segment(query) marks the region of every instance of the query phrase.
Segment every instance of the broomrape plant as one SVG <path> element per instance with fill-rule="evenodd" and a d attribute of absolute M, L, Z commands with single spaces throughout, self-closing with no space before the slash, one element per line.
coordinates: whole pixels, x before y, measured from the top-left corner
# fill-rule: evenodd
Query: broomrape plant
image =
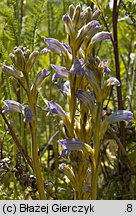
<path fill-rule="evenodd" d="M 97 20 L 100 14 L 98 10 L 92 13 L 90 6 L 83 11 L 81 11 L 80 3 L 75 7 L 72 5 L 69 6 L 69 14 L 65 14 L 62 19 L 64 23 L 68 39 L 68 43 L 64 43 L 52 38 L 45 38 L 45 42 L 47 43 L 47 47 L 42 51 L 45 53 L 52 51 L 60 54 L 66 64 L 62 66 L 51 65 L 55 73 L 53 77 L 53 82 L 57 82 L 61 88 L 62 92 L 67 89 L 65 92 L 65 96 L 67 96 L 67 104 L 69 108 L 68 112 L 65 112 L 63 108 L 53 101 L 49 101 L 48 105 L 50 109 L 50 113 L 58 115 L 63 123 L 64 126 L 66 139 L 62 140 L 58 140 L 58 142 L 63 148 L 61 155 L 70 161 L 70 165 L 62 164 L 61 163 L 60 168 L 69 179 L 73 187 L 74 191 L 75 199 L 97 199 L 97 186 L 100 162 L 101 162 L 101 146 L 103 138 L 110 125 L 120 121 L 132 121 L 132 112 L 124 110 L 119 110 L 109 116 L 103 116 L 103 108 L 105 100 L 109 97 L 111 90 L 114 86 L 120 86 L 120 82 L 115 78 L 110 76 L 110 70 L 107 66 L 108 62 L 107 60 L 100 60 L 98 56 L 94 56 L 93 51 L 98 43 L 104 40 L 110 40 L 111 36 L 111 33 L 102 31 L 100 33 L 101 26 Z"/>
<path fill-rule="evenodd" d="M 99 42 L 111 40 L 111 33 L 102 31 L 100 31 L 101 26 L 97 19 L 101 13 L 98 9 L 93 13 L 90 7 L 89 7 L 82 11 L 79 3 L 75 8 L 72 4 L 69 7 L 69 13 L 64 15 L 62 19 L 66 30 L 68 42 L 66 43 L 61 42 L 54 38 L 43 38 L 47 46 L 41 51 L 45 54 L 51 51 L 58 53 L 64 61 L 64 66 L 51 64 L 54 74 L 52 78 L 53 82 L 57 83 L 62 93 L 62 97 L 66 98 L 66 106 L 69 109 L 67 111 L 54 101 L 45 100 L 46 104 L 49 108 L 49 111 L 47 115 L 53 114 L 58 115 L 64 128 L 65 139 L 58 140 L 58 142 L 62 147 L 61 156 L 66 158 L 69 162 L 68 165 L 63 163 L 60 165 L 60 169 L 69 179 L 74 191 L 74 199 L 97 199 L 97 187 L 99 171 L 101 160 L 101 147 L 104 136 L 111 124 L 121 121 L 132 121 L 132 112 L 124 110 L 119 110 L 108 116 L 104 115 L 103 112 L 104 103 L 109 97 L 111 90 L 114 86 L 120 86 L 120 82 L 115 78 L 110 76 L 110 70 L 107 66 L 108 62 L 107 60 L 102 60 L 97 56 L 94 55 L 94 49 L 96 49 Z M 28 107 L 27 107 L 14 101 L 6 100 L 4 102 L 7 108 L 3 110 L 3 114 L 12 110 L 22 113 L 25 116 L 24 121 L 29 124 L 32 138 L 32 166 L 36 176 L 38 191 L 39 191 L 40 199 L 45 199 L 44 189 L 38 153 L 36 116 L 36 107 L 39 90 L 45 78 L 50 74 L 45 68 L 37 74 L 35 78 L 32 86 L 30 86 L 29 73 L 39 52 L 35 51 L 31 53 L 23 48 L 17 47 L 10 56 L 14 65 L 10 67 L 3 64 L 2 70 L 10 76 L 13 76 L 23 88 L 27 94 L 28 102 Z"/>

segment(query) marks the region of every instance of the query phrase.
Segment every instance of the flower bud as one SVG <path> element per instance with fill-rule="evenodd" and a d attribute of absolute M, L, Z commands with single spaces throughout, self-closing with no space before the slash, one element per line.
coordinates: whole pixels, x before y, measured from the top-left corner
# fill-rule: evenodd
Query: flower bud
<path fill-rule="evenodd" d="M 37 91 L 41 86 L 44 80 L 47 76 L 49 76 L 50 73 L 48 73 L 50 72 L 45 69 L 44 69 L 40 71 L 36 76 L 34 80 L 34 86 L 36 87 Z"/>
<path fill-rule="evenodd" d="M 100 10 L 96 10 L 92 15 L 91 19 L 93 20 L 97 20 L 99 16 L 101 13 L 101 11 Z"/>
<path fill-rule="evenodd" d="M 12 53 L 10 53 L 9 56 L 15 66 L 16 60 L 15 59 L 15 55 Z"/>
<path fill-rule="evenodd" d="M 91 7 L 87 7 L 82 13 L 81 11 L 80 17 L 80 21 L 78 23 L 78 28 L 80 28 L 85 24 L 91 21 L 92 11 Z"/>
<path fill-rule="evenodd" d="M 76 179 L 74 178 L 76 178 L 74 173 L 72 169 L 67 165 L 63 163 L 62 164 L 61 163 L 59 167 L 62 172 L 67 176 L 71 183 L 74 188 L 76 189 Z"/>
<path fill-rule="evenodd" d="M 71 19 L 69 15 L 67 14 L 66 13 L 63 17 L 63 23 L 64 21 L 66 31 L 69 36 L 69 42 L 70 46 L 73 46 L 74 42 L 75 42 L 75 38 L 74 27 Z"/>
<path fill-rule="evenodd" d="M 16 69 L 10 66 L 2 65 L 2 71 L 6 73 L 10 76 L 13 76 L 14 78 L 19 79 L 20 78 L 19 74 L 16 70 Z"/>
<path fill-rule="evenodd" d="M 27 73 L 31 71 L 32 67 L 34 64 L 39 53 L 38 51 L 34 51 L 30 54 L 25 66 L 25 72 Z"/>
<path fill-rule="evenodd" d="M 18 49 L 14 50 L 15 60 L 15 67 L 17 70 L 24 71 L 25 65 L 25 59 L 24 54 L 21 48 L 16 48 Z"/>
<path fill-rule="evenodd" d="M 113 85 L 116 85 L 117 87 L 120 86 L 120 83 L 117 78 L 113 77 L 110 77 L 105 83 L 103 87 L 102 93 L 103 95 L 103 99 L 107 98 L 107 97 L 110 93 L 110 91 Z"/>
<path fill-rule="evenodd" d="M 74 12 L 75 8 L 73 4 L 72 3 L 69 7 L 69 15 L 71 18 L 72 19 Z"/>
<path fill-rule="evenodd" d="M 75 28 L 78 24 L 80 17 L 81 8 L 80 4 L 78 4 L 75 9 L 74 12 L 72 20 L 73 21 L 73 25 Z"/>

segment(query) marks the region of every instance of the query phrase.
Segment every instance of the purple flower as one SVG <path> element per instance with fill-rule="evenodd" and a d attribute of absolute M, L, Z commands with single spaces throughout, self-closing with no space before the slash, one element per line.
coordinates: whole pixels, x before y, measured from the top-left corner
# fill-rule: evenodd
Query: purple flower
<path fill-rule="evenodd" d="M 92 37 L 91 42 L 92 44 L 105 40 L 110 40 L 111 36 L 111 33 L 107 32 L 100 32 L 96 34 Z"/>
<path fill-rule="evenodd" d="M 62 19 L 65 25 L 66 31 L 70 38 L 71 42 L 73 42 L 75 38 L 75 36 L 73 24 L 71 19 L 69 15 L 67 14 L 65 14 Z"/>
<path fill-rule="evenodd" d="M 3 111 L 4 114 L 9 113 L 11 111 L 15 111 L 21 113 L 22 113 L 23 108 L 24 108 L 20 103 L 13 100 L 5 100 L 3 101 L 6 106 L 6 109 L 4 110 Z"/>
<path fill-rule="evenodd" d="M 63 92 L 64 95 L 67 95 L 69 93 L 70 89 L 70 83 L 67 79 L 67 81 L 61 80 L 60 81 L 58 84 L 59 89 Z"/>
<path fill-rule="evenodd" d="M 44 38 L 44 41 L 49 45 L 47 47 L 42 50 L 42 51 L 44 54 L 50 51 L 51 50 L 55 52 L 61 54 L 59 53 L 63 53 L 67 52 L 67 50 L 65 46 L 60 42 L 56 39 L 52 38 Z"/>
<path fill-rule="evenodd" d="M 22 112 L 23 112 L 24 117 L 25 115 L 24 122 L 26 123 L 30 121 L 31 121 L 32 117 L 33 117 L 32 110 L 28 107 L 24 107 Z"/>
<path fill-rule="evenodd" d="M 104 73 L 106 74 L 110 74 L 111 72 L 111 71 L 107 66 L 107 65 L 109 61 L 107 60 L 102 60 L 102 61 L 104 68 Z"/>
<path fill-rule="evenodd" d="M 83 26 L 79 31 L 76 39 L 77 47 L 79 48 L 84 40 L 84 39 L 86 36 L 91 37 L 101 28 L 101 26 L 97 20 L 92 20 L 92 21 L 87 24 L 88 25 L 83 25 Z"/>
<path fill-rule="evenodd" d="M 118 79 L 114 77 L 110 77 L 106 82 L 107 86 L 112 86 L 113 85 L 120 86 L 120 83 Z"/>
<path fill-rule="evenodd" d="M 102 93 L 98 82 L 94 74 L 90 69 L 89 71 L 87 71 L 85 75 L 86 75 L 86 77 L 91 85 L 93 89 L 95 96 L 97 100 L 97 101 L 101 101 L 102 99 Z"/>
<path fill-rule="evenodd" d="M 66 115 L 65 111 L 64 111 L 60 105 L 56 103 L 52 100 L 51 101 L 47 101 L 47 105 L 49 106 L 50 110 L 47 115 L 51 114 L 49 113 L 56 114 L 61 118 L 64 118 Z"/>
<path fill-rule="evenodd" d="M 32 111 L 29 107 L 25 107 L 21 104 L 18 102 L 11 100 L 7 100 L 3 101 L 6 106 L 6 109 L 2 111 L 4 114 L 9 113 L 11 111 L 15 111 L 23 114 L 25 118 L 24 117 L 24 122 L 28 122 L 31 121 L 32 117 L 33 117 L 32 112 Z"/>
<path fill-rule="evenodd" d="M 49 77 L 50 72 L 45 69 L 41 70 L 36 76 L 34 82 L 35 87 L 36 85 L 36 89 L 39 89 L 41 86 L 44 80 L 48 75 Z"/>
<path fill-rule="evenodd" d="M 53 82 L 57 80 L 59 78 L 68 78 L 68 69 L 67 71 L 66 67 L 61 66 L 57 66 L 53 64 L 51 64 L 51 66 L 55 71 L 56 72 L 52 79 Z"/>
<path fill-rule="evenodd" d="M 72 138 L 67 138 L 69 139 L 59 140 L 58 139 L 58 143 L 62 146 L 63 149 L 62 154 L 63 157 L 68 157 L 68 153 L 72 151 L 79 150 L 80 150 L 84 147 L 85 143 L 79 140 Z"/>
<path fill-rule="evenodd" d="M 123 110 L 119 110 L 109 116 L 105 118 L 105 119 L 102 123 L 101 125 L 100 132 L 101 137 L 103 137 L 105 133 L 110 125 L 111 124 L 113 124 L 117 122 L 123 121 L 127 121 L 129 122 L 133 120 L 133 113 L 131 111 Z"/>
<path fill-rule="evenodd" d="M 74 74 L 74 73 L 78 75 L 86 74 L 85 73 L 85 71 L 83 67 L 82 66 L 83 62 L 82 59 L 76 59 L 73 64 L 69 72 Z"/>
<path fill-rule="evenodd" d="M 128 121 L 129 122 L 133 120 L 133 113 L 131 111 L 123 110 L 119 110 L 117 111 L 106 118 L 106 122 L 107 120 L 109 124 L 115 123 L 121 121 Z"/>

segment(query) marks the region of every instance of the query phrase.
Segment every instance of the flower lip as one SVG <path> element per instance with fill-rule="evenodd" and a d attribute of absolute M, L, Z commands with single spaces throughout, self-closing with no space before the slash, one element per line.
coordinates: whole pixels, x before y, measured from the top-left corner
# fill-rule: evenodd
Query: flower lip
<path fill-rule="evenodd" d="M 116 85 L 117 87 L 120 86 L 120 83 L 118 79 L 114 77 L 111 77 L 106 81 L 108 86 L 112 85 Z"/>
<path fill-rule="evenodd" d="M 92 44 L 99 42 L 103 40 L 110 40 L 111 38 L 111 33 L 110 32 L 106 32 L 102 31 L 103 32 L 100 32 L 94 35 L 91 40 Z"/>
<path fill-rule="evenodd" d="M 58 143 L 62 146 L 63 150 L 62 152 L 62 156 L 67 157 L 69 152 L 77 150 L 80 150 L 84 147 L 85 143 L 81 141 L 74 138 L 69 138 L 62 140 L 58 140 Z"/>
<path fill-rule="evenodd" d="M 66 52 L 66 49 L 64 45 L 62 44 L 64 43 L 59 42 L 57 39 L 53 38 L 46 38 L 45 36 L 44 41 L 49 45 L 41 51 L 45 54 L 51 50 L 55 52 L 60 54 L 61 52 L 64 53 Z"/>
<path fill-rule="evenodd" d="M 23 114 L 25 118 L 24 117 L 24 122 L 28 122 L 31 121 L 31 120 L 33 116 L 32 111 L 29 107 L 25 107 L 21 104 L 18 102 L 11 100 L 6 100 L 4 101 L 3 101 L 6 106 L 6 109 L 1 112 L 4 114 L 9 113 L 11 111 L 15 111 Z"/>
<path fill-rule="evenodd" d="M 53 78 L 54 82 L 55 81 L 59 78 L 68 78 L 68 69 L 67 71 L 66 67 L 61 66 L 57 66 L 53 64 L 51 64 L 51 66 L 56 73 L 54 77 Z"/>
<path fill-rule="evenodd" d="M 109 61 L 107 60 L 102 60 L 102 61 L 104 68 L 104 73 L 106 74 L 110 74 L 111 72 L 111 71 L 107 66 L 107 65 Z"/>
<path fill-rule="evenodd" d="M 53 114 L 57 114 L 60 118 L 64 118 L 66 115 L 66 114 L 60 105 L 56 103 L 52 100 L 51 101 L 47 101 L 47 105 L 49 106 L 50 110 L 47 114 L 48 116 L 51 112 Z"/>
<path fill-rule="evenodd" d="M 77 73 L 75 74 L 80 75 L 85 74 L 85 71 L 83 67 L 82 68 L 83 60 L 81 59 L 76 59 L 73 64 L 69 72 L 72 73 Z"/>

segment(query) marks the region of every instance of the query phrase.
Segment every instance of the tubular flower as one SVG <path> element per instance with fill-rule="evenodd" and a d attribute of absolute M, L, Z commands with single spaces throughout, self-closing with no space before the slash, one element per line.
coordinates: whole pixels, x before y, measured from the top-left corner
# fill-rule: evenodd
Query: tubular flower
<path fill-rule="evenodd" d="M 57 66 L 53 64 L 51 64 L 51 66 L 56 73 L 54 75 L 52 79 L 53 82 L 57 80 L 59 78 L 68 78 L 68 69 L 67 71 L 66 67 L 61 66 Z"/>
<path fill-rule="evenodd" d="M 112 86 L 116 85 L 118 88 L 120 85 L 120 83 L 118 79 L 114 77 L 110 77 L 105 83 L 103 87 L 102 93 L 103 95 L 103 99 L 107 98 L 107 97 L 109 94 L 112 87 Z"/>
<path fill-rule="evenodd" d="M 72 57 L 68 49 L 67 50 L 67 46 L 60 42 L 56 39 L 52 38 L 46 38 L 45 36 L 44 41 L 49 45 L 41 51 L 45 54 L 50 51 L 50 50 L 63 55 L 64 56 L 68 69 L 71 65 Z"/>
<path fill-rule="evenodd" d="M 102 122 L 101 127 L 101 131 L 100 129 L 101 133 L 101 136 L 102 138 L 110 125 L 111 124 L 113 124 L 117 122 L 123 121 L 127 121 L 129 122 L 133 120 L 133 113 L 131 111 L 123 110 L 119 110 L 109 116 L 105 118 L 106 119 Z"/>
<path fill-rule="evenodd" d="M 82 59 L 76 59 L 73 64 L 69 72 L 72 74 L 74 74 L 74 73 L 78 75 L 86 74 L 85 73 L 85 71 L 83 67 L 82 68 L 82 63 L 83 63 Z"/>
<path fill-rule="evenodd" d="M 83 142 L 79 140 L 77 140 L 73 138 L 67 138 L 69 139 L 59 140 L 58 139 L 58 143 L 62 146 L 63 149 L 62 154 L 63 157 L 68 157 L 68 153 L 75 150 L 81 150 L 83 148 L 84 142 Z"/>
<path fill-rule="evenodd" d="M 6 109 L 2 111 L 4 114 L 9 113 L 11 111 L 15 111 L 23 114 L 25 118 L 24 117 L 24 122 L 28 122 L 31 121 L 32 117 L 33 117 L 31 109 L 29 107 L 25 107 L 21 104 L 18 102 L 11 100 L 6 100 L 4 101 L 3 101 L 6 106 Z"/>
<path fill-rule="evenodd" d="M 47 115 L 51 114 L 49 113 L 56 114 L 61 118 L 63 118 L 61 119 L 65 118 L 66 114 L 65 112 L 60 105 L 56 103 L 52 100 L 51 101 L 47 101 L 47 105 L 49 106 L 50 110 Z"/>
<path fill-rule="evenodd" d="M 86 154 L 87 155 L 91 155 L 93 159 L 94 154 L 93 156 L 94 153 L 92 148 L 87 144 L 81 141 L 74 138 L 68 138 L 63 140 L 58 140 L 58 142 L 62 147 L 63 148 L 62 155 L 64 157 L 68 157 L 68 153 L 72 151 L 79 150 L 83 150 Z"/>
<path fill-rule="evenodd" d="M 50 72 L 45 69 L 41 70 L 36 76 L 34 82 L 34 86 L 37 88 L 35 89 L 39 89 L 41 86 L 46 77 L 49 76 Z"/>
<path fill-rule="evenodd" d="M 96 34 L 92 37 L 91 42 L 93 44 L 100 42 L 104 40 L 110 40 L 111 36 L 111 33 L 107 32 L 103 32 L 105 31 L 101 32 L 100 32 Z"/>
<path fill-rule="evenodd" d="M 97 20 L 92 20 L 92 21 L 87 24 L 87 25 L 82 27 L 79 31 L 76 39 L 76 43 L 78 48 L 79 49 L 81 45 L 84 40 L 84 39 L 86 36 L 91 37 L 101 28 L 101 26 Z"/>

